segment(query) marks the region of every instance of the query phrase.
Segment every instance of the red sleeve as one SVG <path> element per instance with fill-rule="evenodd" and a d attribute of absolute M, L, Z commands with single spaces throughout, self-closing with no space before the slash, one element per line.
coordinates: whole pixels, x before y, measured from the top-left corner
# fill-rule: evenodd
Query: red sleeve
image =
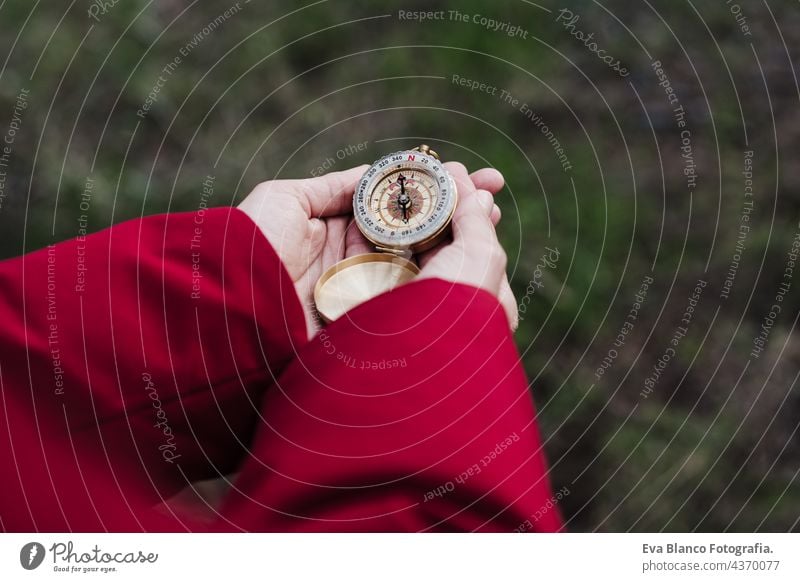
<path fill-rule="evenodd" d="M 225 525 L 251 530 L 301 531 L 555 531 L 562 525 L 553 501 L 530 393 L 502 308 L 492 296 L 474 288 L 433 279 L 409 284 L 359 306 L 324 330 L 301 350 L 263 402 L 264 425 L 258 434 L 253 451 L 224 507 Z"/>
<path fill-rule="evenodd" d="M 551 495 L 528 388 L 501 309 L 493 297 L 472 288 L 438 281 L 416 282 L 364 304 L 306 344 L 304 316 L 293 286 L 276 255 L 251 220 L 236 210 L 220 209 L 203 213 L 162 216 L 126 223 L 82 240 L 72 240 L 0 265 L 0 439 L 0 472 L 5 478 L 0 504 L 0 528 L 9 531 L 111 531 L 200 529 L 177 516 L 152 512 L 153 503 L 194 481 L 243 469 L 214 529 L 285 530 L 490 530 L 557 529 L 559 517 L 546 509 Z"/>
<path fill-rule="evenodd" d="M 247 456 L 264 391 L 294 355 L 295 345 L 306 343 L 304 315 L 293 286 L 280 261 L 252 221 L 238 210 L 218 209 L 195 213 L 164 215 L 128 222 L 88 237 L 65 242 L 0 264 L 0 474 L 4 477 L 0 506 L 0 530 L 180 529 L 184 524 L 156 518 L 148 522 L 144 517 L 151 505 L 194 481 L 230 473 Z"/>

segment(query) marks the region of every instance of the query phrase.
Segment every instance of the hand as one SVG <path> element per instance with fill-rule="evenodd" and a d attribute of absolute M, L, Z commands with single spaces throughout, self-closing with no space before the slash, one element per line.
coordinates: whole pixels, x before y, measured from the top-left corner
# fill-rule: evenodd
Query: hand
<path fill-rule="evenodd" d="M 494 227 L 501 217 L 499 208 L 494 204 L 493 195 L 503 187 L 504 180 L 501 174 L 495 170 L 487 168 L 468 176 L 465 167 L 459 163 L 449 162 L 444 165 L 456 181 L 459 199 L 452 221 L 453 241 L 438 246 L 419 257 L 421 272 L 418 278 L 437 278 L 470 285 L 484 289 L 497 297 L 506 312 L 511 327 L 514 331 L 518 324 L 517 305 L 505 271 L 507 257 L 497 238 Z"/>
<path fill-rule="evenodd" d="M 309 337 L 315 333 L 317 326 L 313 300 L 313 290 L 317 281 L 325 270 L 343 258 L 372 250 L 351 222 L 353 193 L 356 185 L 368 167 L 365 165 L 340 172 L 333 172 L 316 178 L 292 180 L 274 180 L 259 184 L 238 207 L 257 224 L 280 258 L 292 279 L 304 309 Z M 354 231 L 359 237 L 345 234 Z"/>
<path fill-rule="evenodd" d="M 293 281 L 304 310 L 309 337 L 316 333 L 318 326 L 313 300 L 313 289 L 320 276 L 331 266 L 344 258 L 374 251 L 373 247 L 358 230 L 352 219 L 352 198 L 355 187 L 368 166 L 363 165 L 341 172 L 335 172 L 309 179 L 268 181 L 257 185 L 238 207 L 257 224 L 280 258 Z M 480 170 L 468 177 L 463 165 L 455 163 L 444 164 L 457 180 L 460 198 L 459 209 L 468 195 L 480 188 L 491 199 L 490 192 L 497 193 L 503 186 L 503 178 L 497 170 L 487 169 Z M 424 268 L 420 276 L 438 277 L 459 282 L 452 269 L 444 268 L 445 259 L 434 262 L 431 268 Z M 504 306 L 511 305 L 516 323 L 516 302 L 505 277 L 499 296 Z M 426 267 L 438 253 L 454 245 L 450 243 L 424 253 L 420 259 L 421 266 Z M 500 218 L 500 209 L 492 203 L 490 214 L 491 224 L 497 224 Z M 446 259 L 453 251 L 444 254 Z M 474 285 L 468 280 L 460 281 Z"/>

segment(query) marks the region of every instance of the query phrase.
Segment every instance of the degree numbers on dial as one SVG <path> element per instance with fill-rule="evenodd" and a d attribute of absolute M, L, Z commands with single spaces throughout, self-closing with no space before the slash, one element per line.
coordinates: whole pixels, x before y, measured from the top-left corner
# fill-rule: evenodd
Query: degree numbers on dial
<path fill-rule="evenodd" d="M 452 179 L 439 161 L 431 156 L 413 151 L 405 151 L 385 156 L 374 163 L 366 172 L 356 189 L 353 202 L 356 222 L 362 233 L 376 245 L 403 249 L 418 245 L 444 228 L 449 221 L 455 206 L 455 188 Z"/>

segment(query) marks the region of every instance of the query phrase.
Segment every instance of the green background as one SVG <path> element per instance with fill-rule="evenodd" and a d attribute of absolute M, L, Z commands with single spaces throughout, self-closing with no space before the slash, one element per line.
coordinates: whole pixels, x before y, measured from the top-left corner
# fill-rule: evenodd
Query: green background
<path fill-rule="evenodd" d="M 472 169 L 487 165 L 501 169 L 508 183 L 497 199 L 504 216 L 498 230 L 509 255 L 509 274 L 518 299 L 524 297 L 546 247 L 559 249 L 558 263 L 541 271 L 516 337 L 535 397 L 555 490 L 566 486 L 571 493 L 558 503 L 571 531 L 797 530 L 800 507 L 797 379 L 800 348 L 793 331 L 798 311 L 796 279 L 759 359 L 748 355 L 782 277 L 800 214 L 798 87 L 791 60 L 800 55 L 800 10 L 791 2 L 741 3 L 751 34 L 743 34 L 727 3 L 678 0 L 651 2 L 385 2 L 247 3 L 195 46 L 168 78 L 144 120 L 136 115 L 164 69 L 199 32 L 234 3 L 122 0 L 95 21 L 88 17 L 89 2 L 62 3 L 9 0 L 0 9 L 0 134 L 5 133 L 20 89 L 28 88 L 30 103 L 14 143 L 0 218 L 0 253 L 7 258 L 77 234 L 81 196 L 88 176 L 95 182 L 87 220 L 90 232 L 144 214 L 197 209 L 205 176 L 216 175 L 214 205 L 237 203 L 257 182 L 276 177 L 305 177 L 330 157 L 336 170 L 371 161 L 387 152 L 427 142 L 445 158 L 459 160 Z M 699 180 L 688 190 L 675 118 L 650 63 L 660 60 L 685 111 Z M 754 206 L 744 252 L 728 299 L 719 296 L 734 253 L 744 198 L 744 151 L 753 150 Z M 707 281 L 688 333 L 647 399 L 640 392 L 679 324 L 696 282 Z M 610 369 L 598 380 L 596 376 L 647 274 L 655 279 L 633 328 Z M 598 46 L 623 62 L 631 73 L 622 79 L 555 19 L 563 7 L 581 16 L 574 29 L 593 34 Z M 566 172 L 540 129 L 518 109 L 523 102 L 543 119 L 565 150 L 572 168 Z M 528 38 L 512 37 L 472 21 L 475 14 L 520 26 Z M 420 23 L 399 18 L 399 10 L 445 10 L 445 19 Z M 494 96 L 453 83 L 453 74 L 499 88 Z M 364 151 L 338 160 L 337 151 L 367 141 Z M 517 108 L 499 98 L 502 89 L 520 101 Z M 468 23 L 449 17 L 453 9 L 467 15 Z"/>

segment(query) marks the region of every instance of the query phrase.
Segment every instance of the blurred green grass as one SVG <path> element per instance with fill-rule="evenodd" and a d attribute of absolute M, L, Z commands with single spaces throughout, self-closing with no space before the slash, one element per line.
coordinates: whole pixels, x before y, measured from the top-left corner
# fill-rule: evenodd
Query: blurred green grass
<path fill-rule="evenodd" d="M 0 8 L 0 55 L 8 55 L 0 86 L 0 130 L 7 121 L 20 88 L 30 88 L 31 105 L 14 148 L 6 199 L 0 215 L 0 251 L 5 258 L 76 235 L 81 194 L 88 176 L 96 180 L 89 216 L 90 231 L 143 214 L 197 209 L 205 175 L 216 175 L 214 204 L 235 204 L 257 182 L 276 177 L 303 177 L 344 146 L 367 141 L 366 151 L 336 162 L 334 170 L 372 161 L 385 152 L 424 142 L 473 169 L 488 164 L 503 171 L 508 184 L 498 201 L 505 215 L 498 231 L 509 253 L 509 271 L 517 297 L 523 297 L 545 246 L 558 247 L 561 258 L 530 305 L 516 337 L 533 387 L 555 487 L 571 488 L 561 508 L 572 530 L 784 530 L 798 527 L 800 450 L 795 431 L 800 404 L 793 383 L 799 360 L 797 342 L 789 333 L 798 306 L 795 293 L 771 340 L 770 350 L 736 383 L 761 320 L 779 282 L 798 217 L 798 170 L 784 163 L 798 139 L 796 89 L 768 11 L 749 7 L 758 62 L 723 3 L 697 5 L 705 25 L 688 3 L 652 2 L 671 30 L 644 4 L 604 3 L 636 35 L 636 39 L 594 2 L 569 2 L 603 47 L 626 62 L 632 75 L 623 81 L 553 22 L 553 14 L 526 2 L 387 2 L 249 3 L 194 48 L 170 77 L 144 120 L 136 115 L 162 71 L 188 41 L 235 2 L 121 1 L 93 23 L 83 6 L 41 5 L 11 0 Z M 674 120 L 639 42 L 664 63 L 688 113 L 701 180 L 691 197 L 686 193 Z M 756 151 L 757 193 L 754 224 L 731 298 L 715 309 L 735 240 L 741 204 L 742 150 Z M 691 289 L 701 276 L 710 282 L 698 317 L 653 396 L 643 401 L 638 392 L 679 320 Z M 451 82 L 454 74 L 503 88 L 541 115 L 566 151 L 573 169 L 566 173 L 542 133 L 516 109 L 495 96 L 470 91 Z M 522 25 L 531 39 L 510 38 L 472 23 L 400 21 L 396 11 L 453 9 Z M 636 326 L 611 371 L 597 382 L 593 373 L 610 348 L 641 281 L 653 266 L 655 281 Z M 796 6 L 772 6 L 787 42 L 796 54 L 800 32 Z"/>

